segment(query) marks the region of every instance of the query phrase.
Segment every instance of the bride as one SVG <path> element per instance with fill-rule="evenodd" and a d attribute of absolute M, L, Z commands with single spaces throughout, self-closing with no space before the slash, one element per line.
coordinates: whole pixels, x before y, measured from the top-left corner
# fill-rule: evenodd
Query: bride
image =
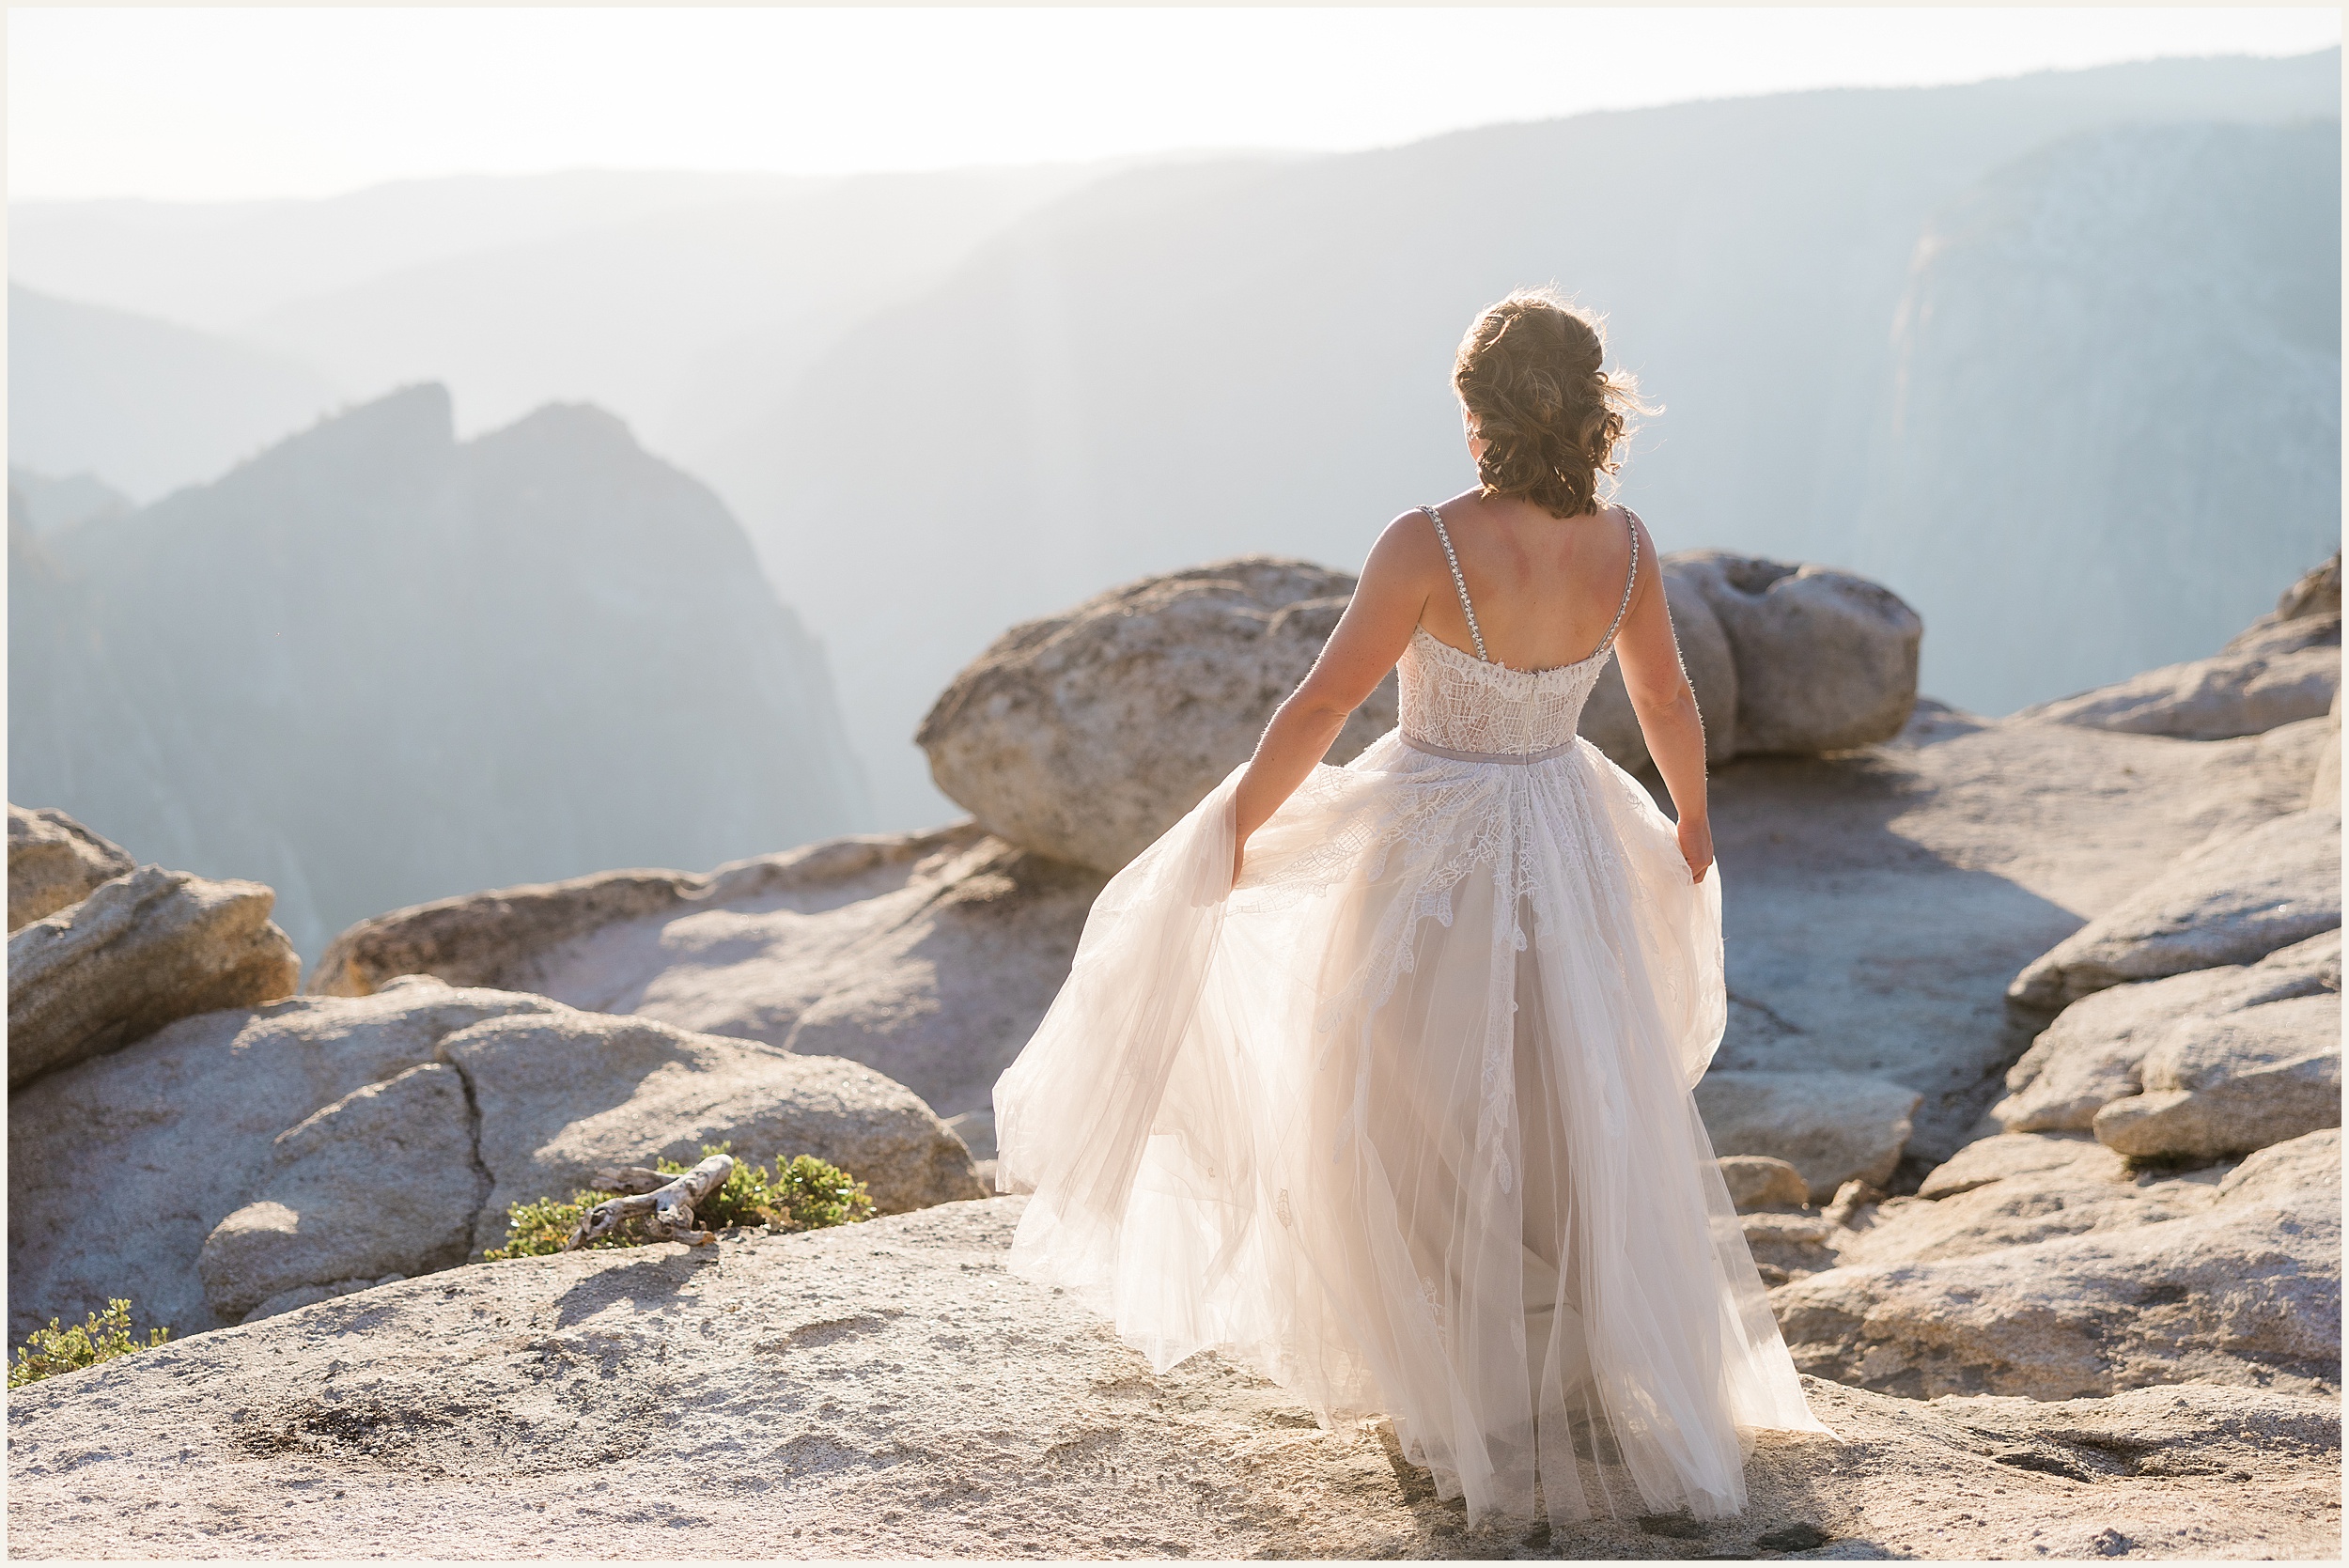
<path fill-rule="evenodd" d="M 1252 756 L 1108 884 L 1092 908 L 1069 978 L 996 1094 L 1002 1188 L 1033 1191 L 1011 1250 L 1015 1272 L 1079 1292 L 1162 1371 L 1204 1347 L 1223 1347 L 1296 1393 L 1324 1421 L 1390 1414 L 1402 1450 L 1477 1522 L 1490 1515 L 1737 1512 L 1754 1430 L 1827 1431 L 1808 1408 L 1690 1094 L 1726 1025 L 1719 891 L 1707 822 L 1702 722 L 1674 641 L 1654 543 L 1637 516 L 1596 496 L 1625 432 L 1630 385 L 1606 374 L 1595 325 L 1547 291 L 1517 291 L 1482 314 L 1462 343 L 1453 376 L 1479 487 L 1392 521 L 1314 668 L 1269 722 Z M 1580 709 L 1613 654 L 1678 820 L 1575 731 Z M 1341 768 L 1321 762 L 1347 717 L 1392 667 L 1400 672 L 1400 724 Z"/>

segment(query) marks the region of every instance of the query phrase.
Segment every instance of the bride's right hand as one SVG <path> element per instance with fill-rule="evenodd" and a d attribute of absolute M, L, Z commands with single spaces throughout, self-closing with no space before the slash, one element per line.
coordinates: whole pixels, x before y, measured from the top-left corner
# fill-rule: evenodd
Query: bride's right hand
<path fill-rule="evenodd" d="M 1691 874 L 1692 883 L 1702 882 L 1706 871 L 1713 864 L 1714 851 L 1708 821 L 1701 816 L 1693 819 L 1685 817 L 1677 823 L 1676 833 L 1679 847 Z"/>

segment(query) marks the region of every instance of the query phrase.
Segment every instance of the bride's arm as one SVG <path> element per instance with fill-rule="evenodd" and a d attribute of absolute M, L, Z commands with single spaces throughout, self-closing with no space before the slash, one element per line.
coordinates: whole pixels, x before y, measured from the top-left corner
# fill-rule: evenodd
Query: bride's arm
<path fill-rule="evenodd" d="M 1367 699 L 1402 655 L 1425 604 L 1431 570 L 1443 571 L 1436 543 L 1422 513 L 1400 516 L 1386 528 L 1368 557 L 1351 600 L 1307 675 L 1272 716 L 1235 792 L 1235 878 L 1237 882 L 1248 837 L 1270 816 L 1324 757 L 1354 709 Z"/>
<path fill-rule="evenodd" d="M 1700 880 L 1714 859 L 1706 796 L 1704 742 L 1702 720 L 1683 665 L 1671 622 L 1657 556 L 1643 526 L 1634 522 L 1641 530 L 1641 556 L 1631 602 L 1615 644 L 1627 691 L 1649 751 L 1671 794 L 1678 820 L 1678 841 L 1693 880 Z"/>

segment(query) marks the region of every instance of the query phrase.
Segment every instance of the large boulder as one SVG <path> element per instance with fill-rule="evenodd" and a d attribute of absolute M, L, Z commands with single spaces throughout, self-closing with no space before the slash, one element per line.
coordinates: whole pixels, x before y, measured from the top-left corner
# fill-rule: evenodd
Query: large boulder
<path fill-rule="evenodd" d="M 2128 1552 L 2324 1557 L 2339 1551 L 2339 1406 L 2322 1398 L 2194 1383 L 2052 1405 L 1996 1396 L 1921 1404 L 1810 1379 L 1812 1408 L 1841 1438 L 1762 1433 L 1746 1466 L 1750 1502 L 1734 1519 L 1630 1518 L 1473 1530 L 1401 1454 L 1388 1422 L 1340 1421 L 1324 1430 L 1290 1393 L 1209 1352 L 1161 1374 L 1073 1297 L 1004 1272 L 1003 1252 L 1025 1199 L 1000 1198 L 807 1234 L 518 1260 L 388 1286 L 10 1391 L 8 1413 L 11 1551 L 27 1558 L 216 1552 L 224 1527 L 280 1556 L 447 1555 L 478 1557 L 1381 1559 L 1747 1557 L 2088 1558 Z"/>
<path fill-rule="evenodd" d="M 2282 1174 L 2222 1185 L 2203 1203 L 2158 1223 L 2121 1221 L 2052 1239 L 1909 1261 L 1850 1264 L 1780 1286 L 1771 1301 L 1797 1365 L 1807 1372 L 1914 1398 L 1988 1391 L 2055 1400 L 2190 1379 L 2331 1395 L 2340 1389 L 2341 1197 L 2337 1134 L 2315 1133 L 2331 1141 L 2311 1159 L 2289 1143 L 2254 1157 L 2272 1161 Z M 1996 1183 L 1941 1202 L 1995 1203 Z"/>
<path fill-rule="evenodd" d="M 2025 968 L 2009 987 L 2009 998 L 2027 1008 L 2051 1013 L 2110 986 L 2225 965 L 2244 964 L 2341 924 L 2341 820 L 2339 811 L 2303 810 L 2205 845 Z"/>
<path fill-rule="evenodd" d="M 45 1073 L 145 1038 L 177 1019 L 219 1009 L 253 1006 L 292 994 L 300 962 L 286 934 L 270 921 L 272 891 L 256 882 L 210 880 L 148 864 L 101 884 L 80 901 L 21 928 L 8 938 L 8 1081 L 12 1090 Z"/>
<path fill-rule="evenodd" d="M 1705 597 L 1697 573 L 1677 555 L 1666 555 L 1661 567 L 1670 616 L 1703 723 L 1707 761 L 1718 765 L 1737 754 L 1738 672 L 1728 638 Z M 1578 731 L 1620 766 L 1634 772 L 1648 766 L 1650 757 L 1617 660 L 1610 659 L 1605 665 L 1582 712 Z"/>
<path fill-rule="evenodd" d="M 56 808 L 28 809 L 8 803 L 8 930 L 12 933 L 32 922 L 79 901 L 100 884 L 135 868 L 130 855 Z"/>
<path fill-rule="evenodd" d="M 890 1208 L 978 1193 L 964 1149 L 910 1093 L 853 1063 L 791 1055 L 754 1042 L 714 1039 L 646 1020 L 583 1014 L 543 998 L 410 978 L 367 998 L 307 998 L 187 1018 L 126 1049 L 62 1070 L 12 1094 L 9 1105 L 9 1306 L 14 1335 L 54 1315 L 74 1318 L 119 1295 L 184 1334 L 255 1314 L 293 1292 L 443 1267 L 502 1239 L 508 1202 L 567 1195 L 599 1164 L 646 1164 L 662 1155 L 697 1158 L 702 1142 L 730 1141 L 745 1159 L 811 1153 L 848 1168 Z"/>
<path fill-rule="evenodd" d="M 1861 577 L 1816 565 L 1780 562 L 1707 550 L 1677 552 L 1671 559 L 1711 607 L 1725 634 L 1736 669 L 1736 746 L 1739 753 L 1818 753 L 1890 739 L 1899 734 L 1915 706 L 1922 622 L 1914 611 L 1890 590 Z"/>
<path fill-rule="evenodd" d="M 627 871 L 447 899 L 376 917 L 336 937 L 312 975 L 312 991 L 363 996 L 398 974 L 431 974 L 448 983 L 535 992 L 586 1010 L 650 1017 L 692 1030 L 860 1062 L 911 1088 L 945 1117 L 987 1111 L 994 1081 L 1034 1031 L 1064 978 L 1102 875 L 1019 849 L 969 823 L 932 831 L 838 839 L 698 874 Z"/>
<path fill-rule="evenodd" d="M 1804 1073 L 1719 1070 L 1707 1073 L 1695 1089 L 1696 1105 L 1719 1155 L 1765 1156 L 1786 1162 L 1799 1173 L 1812 1201 L 1825 1202 L 1845 1182 L 1856 1179 L 1880 1186 L 1890 1181 L 1901 1158 L 1921 1094 L 1917 1091 L 1884 1079 L 1843 1072 Z"/>
<path fill-rule="evenodd" d="M 1176 821 L 1251 753 L 1267 722 L 1307 673 L 1354 591 L 1354 577 L 1291 557 L 1246 556 L 1139 581 L 1096 596 L 1066 613 L 1012 627 L 966 667 L 939 697 L 916 732 L 938 785 L 990 831 L 1041 854 L 1113 873 Z M 1345 763 L 1396 722 L 1396 691 L 1392 675 L 1349 719 L 1328 757 Z"/>
<path fill-rule="evenodd" d="M 2248 965 L 2223 965 L 2156 979 L 2122 984 L 2090 994 L 2062 1010 L 2006 1074 L 2006 1094 L 1989 1112 L 2004 1130 L 2014 1133 L 2090 1129 L 2105 1106 L 2144 1090 L 2141 1069 L 2148 1052 L 2175 1029 L 2260 1010 L 2289 999 L 2331 996 L 2337 1008 L 2341 978 L 2341 938 L 2337 928 L 2278 950 Z"/>
<path fill-rule="evenodd" d="M 2186 1020 L 2169 1030 L 2146 1054 L 2141 1066 L 2142 1094 L 2109 1101 L 2093 1117 L 2093 1132 L 2107 1145 L 2138 1160 L 2203 1163 L 2256 1151 L 2318 1129 L 2340 1126 L 2341 1116 L 2341 1004 L 2337 992 L 2263 1002 L 2221 1017 Z"/>
<path fill-rule="evenodd" d="M 736 1157 L 755 1163 L 803 1153 L 822 1157 L 863 1179 L 880 1214 L 983 1196 L 966 1148 L 910 1090 L 858 1063 L 693 1032 L 655 1021 L 564 1009 L 488 1020 L 443 1041 L 439 1053 L 469 1084 L 480 1121 L 476 1157 L 490 1185 L 474 1227 L 475 1252 L 504 1241 L 507 1206 L 587 1187 L 596 1170 L 616 1164 L 650 1165 L 659 1157 L 692 1162 L 708 1143 L 729 1142 Z"/>

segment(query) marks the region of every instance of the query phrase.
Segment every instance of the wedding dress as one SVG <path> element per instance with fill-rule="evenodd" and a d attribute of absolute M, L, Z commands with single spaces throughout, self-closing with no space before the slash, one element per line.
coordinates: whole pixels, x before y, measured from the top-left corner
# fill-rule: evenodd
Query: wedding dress
<path fill-rule="evenodd" d="M 1810 1413 L 1691 1096 L 1727 1019 L 1718 871 L 1692 884 L 1672 824 L 1641 785 L 1574 731 L 1629 605 L 1630 582 L 1606 639 L 1579 663 L 1525 672 L 1489 661 L 1440 514 L 1425 507 L 1446 550 L 1477 654 L 1416 629 L 1399 663 L 1400 724 L 1344 767 L 1319 766 L 1253 837 L 1233 885 L 1235 772 L 1108 884 L 1091 910 L 1069 977 L 1033 1038 L 996 1087 L 1000 1188 L 1033 1192 L 1010 1253 L 1014 1272 L 1078 1293 L 1162 1372 L 1202 1348 L 1222 1347 L 1293 1391 L 1324 1421 L 1390 1414 L 1401 1450 L 1478 1521 L 1495 1515 L 1738 1512 L 1755 1429 L 1828 1430 Z"/>

